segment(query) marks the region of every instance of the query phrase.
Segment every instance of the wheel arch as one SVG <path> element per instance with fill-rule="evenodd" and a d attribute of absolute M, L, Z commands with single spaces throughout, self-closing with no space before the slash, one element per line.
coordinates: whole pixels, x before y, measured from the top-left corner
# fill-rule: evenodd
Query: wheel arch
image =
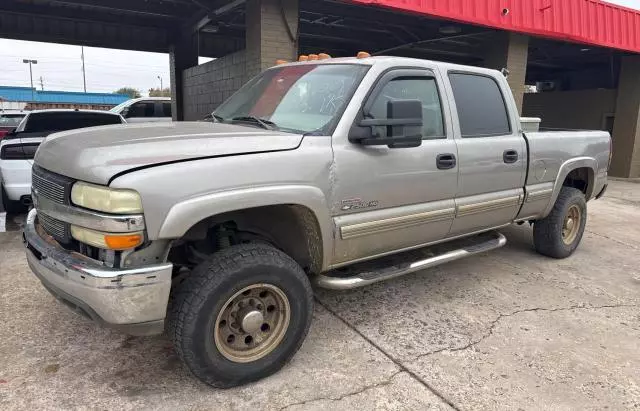
<path fill-rule="evenodd" d="M 332 248 L 332 230 L 328 207 L 322 191 L 316 187 L 299 186 L 267 187 L 250 188 L 238 191 L 217 193 L 192 199 L 176 204 L 171 208 L 160 229 L 159 239 L 178 239 L 191 236 L 204 228 L 227 221 L 235 221 L 244 229 L 254 228 L 311 272 L 319 272 L 325 269 L 329 264 Z"/>
<path fill-rule="evenodd" d="M 561 165 L 555 181 L 550 202 L 541 217 L 546 217 L 551 211 L 560 193 L 563 186 L 568 186 L 580 189 L 585 195 L 585 200 L 588 201 L 592 198 L 594 194 L 596 170 L 597 170 L 597 161 L 591 157 L 578 157 L 567 161 Z"/>

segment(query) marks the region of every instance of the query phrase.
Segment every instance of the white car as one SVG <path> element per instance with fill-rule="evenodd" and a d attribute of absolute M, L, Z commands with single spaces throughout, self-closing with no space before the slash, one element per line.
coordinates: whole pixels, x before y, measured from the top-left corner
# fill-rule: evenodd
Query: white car
<path fill-rule="evenodd" d="M 87 110 L 39 110 L 29 112 L 18 125 L 16 129 L 5 136 L 0 142 L 0 186 L 3 209 L 11 214 L 23 211 L 31 204 L 31 171 L 35 154 L 39 145 L 48 135 L 56 132 L 95 126 L 126 123 L 123 117 L 118 114 L 107 111 Z"/>
<path fill-rule="evenodd" d="M 128 123 L 153 122 L 172 121 L 171 100 L 169 97 L 145 97 L 128 100 L 109 110 L 121 115 L 126 119 Z"/>

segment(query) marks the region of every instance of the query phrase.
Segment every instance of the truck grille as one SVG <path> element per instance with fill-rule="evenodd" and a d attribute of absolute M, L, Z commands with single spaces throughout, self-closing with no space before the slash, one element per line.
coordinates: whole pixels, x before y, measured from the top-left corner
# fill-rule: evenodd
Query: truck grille
<path fill-rule="evenodd" d="M 32 171 L 32 189 L 36 192 L 39 197 L 44 197 L 54 202 L 62 204 L 68 204 L 68 200 L 70 196 L 71 187 L 74 181 L 73 179 L 50 172 L 34 164 Z"/>
<path fill-rule="evenodd" d="M 48 171 L 34 164 L 32 171 L 32 191 L 39 199 L 45 198 L 52 202 L 60 204 L 69 204 L 70 193 L 74 180 Z M 42 210 L 38 209 L 38 218 L 43 229 L 58 241 L 62 243 L 69 243 L 71 239 L 70 232 L 70 225 L 64 222 L 46 215 L 46 210 Z"/>
<path fill-rule="evenodd" d="M 32 189 L 37 192 L 39 196 L 45 197 L 55 202 L 60 204 L 64 203 L 65 195 L 65 191 L 63 186 L 54 182 L 46 180 L 34 172 L 32 175 Z"/>
<path fill-rule="evenodd" d="M 70 240 L 70 229 L 69 225 L 64 222 L 50 217 L 42 213 L 38 213 L 38 220 L 45 231 L 57 240 L 64 243 L 68 243 Z"/>

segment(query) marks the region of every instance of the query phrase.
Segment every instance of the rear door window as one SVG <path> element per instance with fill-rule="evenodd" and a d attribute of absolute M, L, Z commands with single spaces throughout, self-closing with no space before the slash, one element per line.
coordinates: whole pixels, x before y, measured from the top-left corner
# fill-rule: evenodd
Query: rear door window
<path fill-rule="evenodd" d="M 140 118 L 155 117 L 155 102 L 147 102 L 141 101 L 134 104 L 130 106 L 126 118 Z"/>
<path fill-rule="evenodd" d="M 122 119 L 117 115 L 101 113 L 77 112 L 54 112 L 50 113 L 34 113 L 30 115 L 24 127 L 24 132 L 29 133 L 49 133 L 87 127 L 116 124 L 120 124 Z"/>
<path fill-rule="evenodd" d="M 22 114 L 1 114 L 0 117 L 0 127 L 17 127 L 18 125 L 24 117 L 26 115 Z"/>
<path fill-rule="evenodd" d="M 462 137 L 468 138 L 507 135 L 511 133 L 507 109 L 502 93 L 495 79 L 487 76 L 463 73 L 450 73 L 449 77 L 454 96 Z"/>
<path fill-rule="evenodd" d="M 171 104 L 170 102 L 165 102 L 161 103 L 162 110 L 161 113 L 161 117 L 172 117 Z"/>

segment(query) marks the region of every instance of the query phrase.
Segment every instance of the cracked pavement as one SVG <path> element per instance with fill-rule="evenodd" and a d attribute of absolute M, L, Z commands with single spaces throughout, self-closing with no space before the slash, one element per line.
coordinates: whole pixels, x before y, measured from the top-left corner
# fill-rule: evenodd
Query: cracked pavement
<path fill-rule="evenodd" d="M 27 268 L 18 231 L 0 233 L 0 409 L 214 409 L 331 410 L 376 409 L 437 410 L 640 409 L 640 267 L 640 184 L 614 181 L 606 197 L 589 203 L 589 219 L 582 245 L 570 259 L 553 260 L 535 254 L 531 242 L 531 230 L 527 225 L 504 229 L 509 245 L 499 250 L 354 291 L 344 292 L 317 290 L 314 320 L 307 340 L 289 365 L 277 374 L 259 382 L 229 390 L 215 390 L 196 381 L 183 369 L 166 337 L 133 338 L 96 327 L 53 300 Z M 7 218 L 7 231 L 18 224 L 19 218 Z"/>

